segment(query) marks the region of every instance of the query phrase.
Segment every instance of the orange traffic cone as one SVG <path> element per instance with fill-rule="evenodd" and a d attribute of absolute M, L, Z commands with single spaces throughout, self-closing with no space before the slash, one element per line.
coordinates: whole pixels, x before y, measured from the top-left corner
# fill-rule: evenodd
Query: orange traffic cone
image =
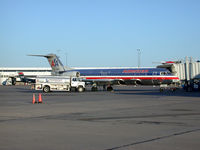
<path fill-rule="evenodd" d="M 32 104 L 35 104 L 36 103 L 35 98 L 35 94 L 33 94 L 33 97 Z"/>
<path fill-rule="evenodd" d="M 39 94 L 39 98 L 38 103 L 42 103 L 42 97 L 40 92 Z"/>

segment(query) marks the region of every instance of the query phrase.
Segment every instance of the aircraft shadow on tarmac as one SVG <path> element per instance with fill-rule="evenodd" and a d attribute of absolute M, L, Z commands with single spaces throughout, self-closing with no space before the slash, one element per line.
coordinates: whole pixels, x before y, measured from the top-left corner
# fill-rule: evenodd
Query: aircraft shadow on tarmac
<path fill-rule="evenodd" d="M 149 96 L 147 95 L 152 96 L 175 96 L 190 97 L 200 97 L 200 92 L 198 91 L 191 92 L 187 92 L 181 89 L 180 89 L 176 91 L 172 91 L 168 90 L 160 92 L 158 89 L 148 90 L 144 89 L 146 90 L 116 90 L 116 94 L 123 95 L 142 95 Z"/>

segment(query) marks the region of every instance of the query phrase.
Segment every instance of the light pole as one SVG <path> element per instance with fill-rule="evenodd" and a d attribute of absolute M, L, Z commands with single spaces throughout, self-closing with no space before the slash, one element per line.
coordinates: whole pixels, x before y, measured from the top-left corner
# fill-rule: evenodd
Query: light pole
<path fill-rule="evenodd" d="M 139 49 L 137 49 L 138 55 L 138 68 L 140 68 L 141 62 L 141 50 Z"/>

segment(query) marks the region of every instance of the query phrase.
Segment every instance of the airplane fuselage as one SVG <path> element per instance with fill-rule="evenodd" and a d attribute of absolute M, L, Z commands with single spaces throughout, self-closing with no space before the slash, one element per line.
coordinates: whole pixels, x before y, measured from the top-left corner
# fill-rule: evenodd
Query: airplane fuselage
<path fill-rule="evenodd" d="M 132 84 L 132 85 L 136 84 L 149 85 L 170 84 L 174 82 L 176 82 L 180 79 L 177 77 L 172 75 L 167 69 L 161 68 L 132 68 L 130 67 L 112 68 L 69 68 L 65 69 L 65 68 L 59 59 L 55 54 L 49 54 L 47 55 L 32 55 L 30 56 L 35 56 L 46 57 L 52 69 L 52 75 L 71 76 L 80 76 L 87 84 L 87 82 L 94 85 L 92 86 L 95 87 L 95 85 L 101 85 L 110 87 L 110 85 L 117 84 Z"/>
<path fill-rule="evenodd" d="M 172 81 L 177 80 L 178 80 L 178 77 L 174 76 L 167 70 L 163 68 L 113 68 L 115 69 L 111 68 L 112 69 L 107 68 L 107 69 L 102 68 L 100 69 L 75 69 L 72 71 L 76 71 L 80 72 L 80 76 L 87 81 L 98 82 L 106 81 L 109 82 L 114 83 L 114 81 L 119 82 L 117 83 L 134 84 L 151 85 L 166 84 L 170 84 Z"/>

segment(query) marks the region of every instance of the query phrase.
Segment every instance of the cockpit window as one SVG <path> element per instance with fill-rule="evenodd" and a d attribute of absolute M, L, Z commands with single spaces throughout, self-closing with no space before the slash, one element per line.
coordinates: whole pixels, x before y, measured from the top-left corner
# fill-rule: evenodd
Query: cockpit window
<path fill-rule="evenodd" d="M 72 81 L 82 81 L 82 79 L 80 78 L 73 78 Z"/>
<path fill-rule="evenodd" d="M 75 78 L 73 78 L 72 81 L 77 81 L 77 79 Z"/>

